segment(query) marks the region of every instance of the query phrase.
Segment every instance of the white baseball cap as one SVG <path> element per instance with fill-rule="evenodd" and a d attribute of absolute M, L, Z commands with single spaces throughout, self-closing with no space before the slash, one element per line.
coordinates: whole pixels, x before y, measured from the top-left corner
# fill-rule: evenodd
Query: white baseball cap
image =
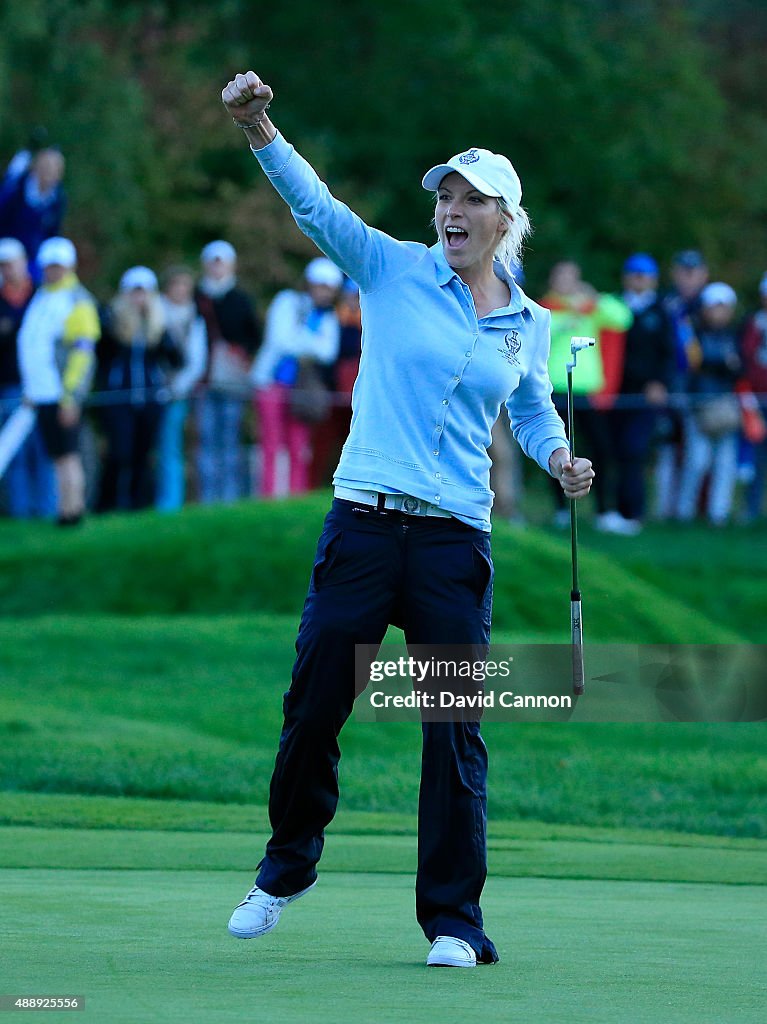
<path fill-rule="evenodd" d="M 314 285 L 325 285 L 334 288 L 339 288 L 343 282 L 343 273 L 332 261 L 324 257 L 318 257 L 309 262 L 305 269 L 304 275 L 307 282 Z"/>
<path fill-rule="evenodd" d="M 721 304 L 726 305 L 737 305 L 737 295 L 733 288 L 728 284 L 721 282 L 714 282 L 707 285 L 701 293 L 700 298 L 701 304 L 705 307 Z"/>
<path fill-rule="evenodd" d="M 27 254 L 24 246 L 18 239 L 10 237 L 0 238 L 0 262 L 9 262 L 21 258 L 26 259 Z"/>
<path fill-rule="evenodd" d="M 57 265 L 70 269 L 75 267 L 77 262 L 76 250 L 73 244 L 69 239 L 60 236 L 56 236 L 48 239 L 43 242 L 38 252 L 37 261 L 41 268 Z"/>
<path fill-rule="evenodd" d="M 154 272 L 148 267 L 139 265 L 126 270 L 122 276 L 119 283 L 119 290 L 122 292 L 128 292 L 138 288 L 150 291 L 158 291 L 158 280 Z"/>
<path fill-rule="evenodd" d="M 522 188 L 520 180 L 510 161 L 506 157 L 481 148 L 471 148 L 450 158 L 447 163 L 435 166 L 424 175 L 422 182 L 423 188 L 432 191 L 436 191 L 444 177 L 450 173 L 457 172 L 482 194 L 503 199 L 512 210 L 516 209 L 520 206 L 522 197 Z"/>
<path fill-rule="evenodd" d="M 203 248 L 200 259 L 204 263 L 219 260 L 229 263 L 235 263 L 237 256 L 236 251 L 230 243 L 224 240 L 216 240 L 209 243 Z"/>

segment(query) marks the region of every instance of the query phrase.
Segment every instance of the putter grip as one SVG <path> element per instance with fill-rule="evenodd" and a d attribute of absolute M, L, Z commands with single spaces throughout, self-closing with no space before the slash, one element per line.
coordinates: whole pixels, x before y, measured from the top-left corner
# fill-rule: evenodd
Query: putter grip
<path fill-rule="evenodd" d="M 585 677 L 583 651 L 583 641 L 580 594 L 571 596 L 571 630 L 572 658 L 573 692 L 577 695 L 583 694 Z"/>

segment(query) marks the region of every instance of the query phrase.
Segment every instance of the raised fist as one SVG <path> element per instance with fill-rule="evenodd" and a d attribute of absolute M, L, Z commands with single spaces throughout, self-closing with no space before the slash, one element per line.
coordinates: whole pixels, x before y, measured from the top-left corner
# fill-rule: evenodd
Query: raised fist
<path fill-rule="evenodd" d="M 254 71 L 249 71 L 244 74 L 237 74 L 222 91 L 222 101 L 229 112 L 235 120 L 243 124 L 250 124 L 259 121 L 264 111 L 272 99 L 273 95 L 271 88 L 262 82 Z"/>

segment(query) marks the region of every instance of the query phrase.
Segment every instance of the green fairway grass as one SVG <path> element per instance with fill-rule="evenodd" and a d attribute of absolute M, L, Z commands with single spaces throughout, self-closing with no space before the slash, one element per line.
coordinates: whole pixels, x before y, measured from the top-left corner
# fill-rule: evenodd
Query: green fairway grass
<path fill-rule="evenodd" d="M 736 885 L 767 885 L 767 848 L 762 841 L 708 837 L 669 836 L 646 831 L 566 828 L 503 822 L 491 824 L 488 842 L 490 874 L 494 877 L 541 877 L 600 880 L 724 883 Z M 230 829 L 180 831 L 134 828 L 87 829 L 83 821 L 78 828 L 6 826 L 1 830 L 4 844 L 0 852 L 0 868 L 52 868 L 64 865 L 77 869 L 238 870 L 253 875 L 267 837 L 265 809 L 261 809 L 256 827 L 247 831 L 233 815 Z M 412 818 L 409 830 L 394 835 L 382 829 L 371 835 L 370 824 L 384 826 L 386 822 L 365 822 L 375 815 L 340 815 L 329 830 L 321 867 L 323 872 L 415 873 L 416 841 Z"/>
<path fill-rule="evenodd" d="M 328 831 L 317 890 L 288 911 L 275 932 L 253 943 L 231 939 L 224 928 L 230 912 L 251 885 L 268 831 L 266 805 L 301 604 L 328 494 L 292 501 L 188 509 L 173 519 L 151 513 L 91 520 L 81 532 L 58 533 L 44 524 L 5 523 L 0 533 L 0 876 L 2 930 L 0 993 L 84 995 L 83 1020 L 112 1024 L 243 1022 L 371 1024 L 528 1022 L 532 1024 L 751 1024 L 764 1018 L 763 944 L 767 881 L 767 756 L 763 724 L 484 723 L 490 756 L 488 878 L 483 901 L 487 929 L 501 952 L 501 964 L 467 972 L 425 970 L 426 943 L 416 924 L 413 904 L 420 738 L 417 722 L 375 723 L 352 717 L 342 736 L 341 809 Z M 759 531 L 651 528 L 637 538 L 605 537 L 590 530 L 586 516 L 582 532 L 587 641 L 644 643 L 732 643 L 764 640 L 767 551 Z M 494 639 L 498 642 L 560 642 L 568 640 L 569 541 L 555 531 L 498 526 L 493 537 L 496 568 Z"/>
<path fill-rule="evenodd" d="M 122 829 L 146 831 L 237 832 L 257 832 L 264 829 L 267 818 L 266 806 L 254 804 L 227 804 L 196 801 L 70 794 L 39 793 L 0 791 L 0 826 L 9 825 L 96 829 Z M 493 817 L 489 820 L 492 839 L 513 840 L 652 844 L 683 847 L 767 851 L 767 845 L 760 839 L 639 828 L 587 826 Z M 349 810 L 343 802 L 329 830 L 357 836 L 401 835 L 410 836 L 417 834 L 415 809 L 408 813 Z"/>
<path fill-rule="evenodd" d="M 173 518 L 151 512 L 90 520 L 81 531 L 63 535 L 42 524 L 4 523 L 0 536 L 0 615 L 107 613 L 138 615 L 189 613 L 209 615 L 257 611 L 297 615 L 303 601 L 316 539 L 331 497 L 325 492 L 296 500 L 188 508 Z M 637 538 L 608 538 L 585 529 L 580 560 L 589 640 L 648 643 L 719 643 L 766 639 L 767 588 L 759 585 L 767 569 L 767 547 L 754 530 L 744 534 L 692 526 L 683 530 L 654 526 Z M 569 621 L 569 537 L 534 528 L 515 529 L 500 522 L 493 533 L 496 570 L 494 623 L 496 630 L 567 641 Z"/>
<path fill-rule="evenodd" d="M 252 615 L 237 618 L 173 617 L 163 618 L 89 617 L 22 619 L 0 623 L 0 640 L 5 682 L 0 699 L 0 790 L 139 796 L 232 803 L 265 803 L 280 727 L 282 693 L 289 680 L 294 622 L 290 617 Z M 483 728 L 490 752 L 489 812 L 492 819 L 514 818 L 595 826 L 626 826 L 757 837 L 767 836 L 767 760 L 761 724 L 560 724 L 488 722 Z M 416 808 L 421 734 L 416 723 L 365 723 L 352 718 L 344 731 L 341 782 L 343 806 L 349 810 L 413 813 Z"/>
<path fill-rule="evenodd" d="M 485 896 L 486 927 L 500 951 L 501 963 L 471 971 L 429 971 L 423 966 L 428 947 L 414 920 L 411 876 L 332 872 L 322 875 L 317 889 L 286 912 L 277 929 L 260 940 L 238 941 L 226 935 L 225 920 L 249 883 L 239 872 L 191 870 L 32 869 L 2 870 L 4 941 L 0 986 L 4 992 L 76 994 L 86 998 L 83 1020 L 124 1024 L 235 1022 L 250 1020 L 303 1024 L 307 1021 L 373 1024 L 506 1021 L 656 1024 L 697 1024 L 701 1021 L 757 1023 L 763 1019 L 763 889 L 747 886 L 491 878 Z"/>

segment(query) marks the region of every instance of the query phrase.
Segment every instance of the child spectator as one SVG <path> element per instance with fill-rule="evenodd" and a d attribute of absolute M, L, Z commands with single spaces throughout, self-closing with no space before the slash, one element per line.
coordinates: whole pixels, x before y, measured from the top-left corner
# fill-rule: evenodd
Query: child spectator
<path fill-rule="evenodd" d="M 293 394 L 307 385 L 299 379 L 301 364 L 317 367 L 322 379 L 316 382 L 317 387 L 333 392 L 332 368 L 339 352 L 339 322 L 334 308 L 343 279 L 342 272 L 328 259 L 320 257 L 308 263 L 305 272 L 306 291 L 286 290 L 276 295 L 268 310 L 263 345 L 251 373 L 257 390 L 256 403 L 261 425 L 262 449 L 262 473 L 261 494 L 273 497 L 277 492 L 277 460 L 280 452 L 286 449 L 289 461 L 289 492 L 294 495 L 309 490 L 312 426 L 306 415 L 298 412 L 292 402 Z M 326 409 L 329 415 L 331 403 L 329 394 Z"/>
<path fill-rule="evenodd" d="M 202 275 L 196 294 L 197 307 L 205 322 L 210 353 L 206 388 L 197 404 L 197 426 L 199 438 L 198 463 L 200 500 L 205 503 L 219 501 L 230 502 L 244 496 L 248 491 L 241 439 L 242 424 L 246 403 L 250 393 L 249 368 L 259 343 L 259 329 L 253 304 L 249 296 L 238 286 L 236 276 L 236 252 L 231 244 L 222 239 L 207 244 L 201 253 Z"/>
<path fill-rule="evenodd" d="M 179 349 L 167 330 L 165 311 L 159 295 L 157 277 L 147 266 L 135 266 L 126 271 L 120 280 L 119 291 L 104 314 L 104 334 L 100 356 L 100 387 L 111 394 L 100 412 L 107 442 L 103 468 L 99 506 L 100 511 L 139 509 L 151 505 L 154 500 L 154 486 L 150 463 L 156 442 L 163 402 L 167 400 L 170 371 L 181 366 Z"/>
<path fill-rule="evenodd" d="M 730 515 L 737 470 L 737 444 L 740 425 L 740 406 L 733 390 L 741 370 L 738 333 L 735 323 L 736 294 L 728 284 L 717 282 L 706 286 L 701 295 L 699 313 L 692 318 L 694 335 L 687 352 L 690 407 L 684 421 L 685 443 L 677 515 L 680 520 L 689 521 L 694 518 L 703 481 L 709 470 L 711 475 L 707 500 L 707 516 L 713 525 L 722 526 Z"/>
<path fill-rule="evenodd" d="M 744 329 L 741 349 L 744 366 L 744 377 L 756 397 L 763 418 L 767 419 L 767 272 L 760 282 L 761 309 L 748 319 Z M 747 494 L 746 521 L 755 521 L 761 514 L 764 488 L 767 477 L 767 439 L 754 445 L 754 475 Z"/>
<path fill-rule="evenodd" d="M 54 237 L 43 242 L 37 255 L 45 280 L 27 308 L 18 334 L 18 353 L 24 399 L 37 407 L 37 419 L 47 452 L 54 461 L 58 498 L 58 523 L 63 526 L 77 525 L 85 513 L 85 477 L 79 448 L 82 405 L 90 388 L 95 362 L 95 347 L 101 335 L 96 303 L 79 281 L 75 272 L 77 251 L 71 241 L 62 237 Z"/>
<path fill-rule="evenodd" d="M 164 288 L 161 297 L 167 331 L 180 355 L 181 365 L 171 373 L 168 381 L 169 399 L 162 411 L 158 441 L 156 508 L 162 511 L 175 511 L 183 506 L 185 493 L 184 428 L 188 413 L 189 395 L 204 375 L 207 361 L 207 338 L 204 320 L 198 313 L 194 298 L 194 275 L 188 267 L 176 266 L 168 269 L 164 276 Z"/>

